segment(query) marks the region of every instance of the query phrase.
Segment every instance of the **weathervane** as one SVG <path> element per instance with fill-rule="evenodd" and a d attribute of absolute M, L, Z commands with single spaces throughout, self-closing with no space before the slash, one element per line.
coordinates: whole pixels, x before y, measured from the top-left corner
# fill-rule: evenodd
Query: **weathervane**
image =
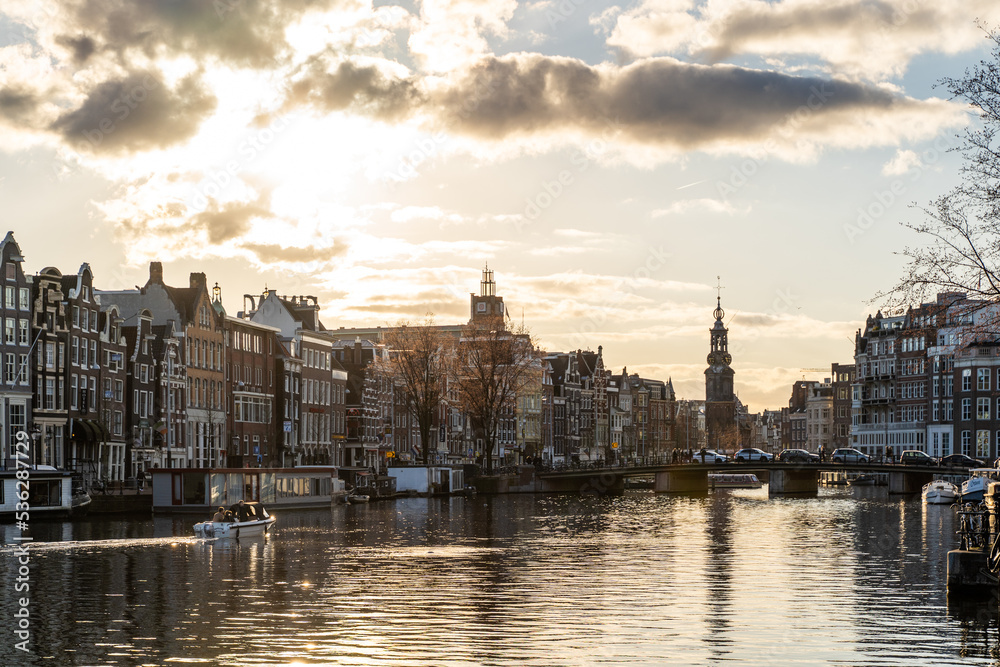
<path fill-rule="evenodd" d="M 722 320 L 725 314 L 724 310 L 721 307 L 721 290 L 725 288 L 721 284 L 721 276 L 717 276 L 717 293 L 718 291 L 717 300 L 717 307 L 713 313 L 717 320 Z"/>

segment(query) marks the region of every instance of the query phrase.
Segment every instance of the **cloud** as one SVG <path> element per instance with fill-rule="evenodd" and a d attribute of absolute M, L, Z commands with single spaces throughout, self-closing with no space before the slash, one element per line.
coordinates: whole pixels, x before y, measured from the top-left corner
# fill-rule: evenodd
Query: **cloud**
<path fill-rule="evenodd" d="M 589 134 L 602 133 L 626 142 L 684 150 L 721 148 L 772 141 L 790 144 L 805 140 L 830 145 L 876 145 L 897 141 L 901 133 L 935 134 L 943 125 L 965 123 L 958 107 L 939 100 L 918 101 L 881 87 L 815 77 L 791 76 L 774 72 L 723 65 L 707 66 L 687 64 L 670 58 L 648 59 L 623 67 L 589 65 L 574 59 L 517 53 L 509 56 L 484 58 L 454 81 L 451 86 L 430 96 L 441 126 L 489 140 L 571 131 Z M 903 118 L 912 119 L 915 125 L 900 127 Z"/>
<path fill-rule="evenodd" d="M 191 226 L 195 229 L 204 232 L 210 244 L 219 244 L 241 237 L 249 231 L 251 219 L 256 218 L 267 218 L 272 216 L 268 203 L 267 197 L 264 196 L 253 202 L 230 202 L 222 204 L 214 200 L 209 201 L 209 207 L 191 217 Z"/>
<path fill-rule="evenodd" d="M 313 56 L 293 77 L 288 89 L 284 105 L 285 109 L 306 105 L 325 112 L 349 110 L 383 120 L 389 120 L 408 114 L 421 103 L 421 97 L 414 82 L 397 72 L 390 72 L 391 64 L 385 61 L 364 64 L 347 60 L 333 61 L 325 55 Z"/>
<path fill-rule="evenodd" d="M 169 88 L 156 71 L 134 71 L 122 78 L 109 79 L 93 87 L 78 108 L 60 115 L 49 128 L 60 134 L 65 142 L 87 152 L 116 154 L 163 148 L 183 141 L 194 135 L 200 123 L 215 109 L 216 99 L 202 84 L 195 74 L 181 80 L 175 88 Z"/>
<path fill-rule="evenodd" d="M 894 176 L 904 174 L 912 168 L 916 168 L 920 166 L 922 162 L 918 154 L 911 150 L 905 150 L 899 149 L 891 160 L 883 165 L 881 173 L 886 176 Z"/>
<path fill-rule="evenodd" d="M 322 11 L 332 6 L 351 4 L 334 0 L 146 0 L 142 2 L 121 2 L 117 0 L 70 0 L 59 3 L 59 11 L 45 15 L 43 28 L 57 31 L 56 43 L 70 49 L 77 63 L 85 62 L 96 50 L 116 54 L 123 65 L 139 54 L 151 58 L 164 52 L 200 58 L 213 57 L 239 66 L 272 67 L 288 50 L 285 34 L 288 27 L 311 11 Z"/>
<path fill-rule="evenodd" d="M 0 87 L 0 117 L 17 124 L 30 124 L 31 117 L 35 115 L 40 104 L 40 100 L 34 91 L 26 87 L 18 86 Z"/>
<path fill-rule="evenodd" d="M 420 18 L 414 25 L 408 41 L 409 51 L 418 58 L 426 70 L 433 72 L 447 72 L 463 65 L 487 53 L 489 47 L 484 35 L 493 35 L 503 38 L 508 35 L 507 24 L 517 8 L 517 0 L 420 0 Z"/>
<path fill-rule="evenodd" d="M 325 264 L 336 258 L 344 255 L 347 251 L 347 244 L 338 242 L 332 247 L 311 246 L 307 247 L 284 246 L 277 244 L 243 243 L 241 247 L 253 253 L 260 264 L 267 266 L 278 264 L 286 265 L 291 264 L 299 265 L 306 264 Z"/>
<path fill-rule="evenodd" d="M 651 212 L 651 218 L 656 218 L 693 212 L 700 212 L 730 215 L 745 215 L 750 213 L 750 206 L 743 208 L 737 208 L 731 201 L 724 201 L 708 198 L 684 200 L 675 202 L 665 209 L 656 209 Z"/>
<path fill-rule="evenodd" d="M 717 62 L 739 55 L 752 54 L 773 60 L 788 55 L 813 57 L 850 77 L 876 79 L 903 74 L 912 58 L 923 53 L 954 53 L 973 48 L 982 35 L 967 17 L 974 16 L 993 24 L 1000 15 L 993 0 L 942 0 L 930 4 L 903 0 L 784 0 L 773 2 L 758 0 L 704 5 L 697 9 L 689 0 L 647 0 L 629 11 L 591 21 L 609 32 L 607 43 L 634 57 L 685 53 Z"/>
<path fill-rule="evenodd" d="M 488 56 L 445 77 L 423 78 L 347 61 L 331 63 L 319 58 L 308 66 L 307 73 L 291 90 L 285 108 L 304 104 L 327 111 L 350 109 L 380 118 L 416 119 L 433 131 L 462 135 L 508 150 L 543 151 L 547 140 L 566 143 L 597 136 L 624 149 L 673 153 L 691 150 L 747 153 L 766 145 L 771 153 L 790 159 L 812 157 L 818 147 L 864 147 L 933 136 L 944 127 L 958 126 L 967 122 L 958 106 L 938 99 L 915 100 L 886 87 L 827 78 L 802 76 L 724 65 L 693 65 L 670 58 L 652 58 L 621 67 L 608 64 L 593 66 L 576 59 L 519 52 L 502 57 Z"/>

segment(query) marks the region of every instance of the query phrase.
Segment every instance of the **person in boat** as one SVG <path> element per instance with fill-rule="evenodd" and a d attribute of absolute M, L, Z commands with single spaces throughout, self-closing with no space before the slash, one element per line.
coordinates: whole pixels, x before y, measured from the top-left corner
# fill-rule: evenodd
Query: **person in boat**
<path fill-rule="evenodd" d="M 224 522 L 226 517 L 226 511 L 224 507 L 219 507 L 218 511 L 214 514 L 212 521 L 217 523 Z"/>

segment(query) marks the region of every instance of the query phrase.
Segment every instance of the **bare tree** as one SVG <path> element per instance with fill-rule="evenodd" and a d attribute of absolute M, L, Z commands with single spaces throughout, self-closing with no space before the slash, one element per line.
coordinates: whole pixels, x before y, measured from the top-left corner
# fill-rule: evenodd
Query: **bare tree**
<path fill-rule="evenodd" d="M 496 445 L 499 426 L 502 420 L 514 413 L 514 401 L 540 370 L 540 365 L 533 363 L 539 353 L 529 333 L 523 328 L 512 330 L 507 328 L 502 317 L 495 317 L 472 322 L 464 327 L 459 345 L 459 366 L 457 376 L 457 385 L 462 407 L 472 421 L 474 431 L 484 442 L 485 469 L 488 474 L 493 472 L 493 450 Z"/>
<path fill-rule="evenodd" d="M 454 336 L 442 331 L 434 326 L 432 317 L 420 326 L 403 322 L 388 331 L 383 340 L 389 354 L 384 361 L 384 370 L 403 391 L 403 402 L 407 410 L 417 423 L 421 442 L 423 464 L 428 464 L 433 435 L 434 422 L 445 399 L 449 380 L 452 375 L 454 366 Z"/>
<path fill-rule="evenodd" d="M 978 120 L 959 135 L 960 145 L 954 149 L 963 155 L 962 180 L 955 188 L 920 209 L 925 214 L 922 222 L 905 224 L 928 242 L 923 245 L 906 248 L 899 253 L 909 260 L 904 276 L 891 290 L 878 294 L 875 299 L 889 306 L 902 306 L 923 301 L 939 292 L 964 292 L 969 299 L 957 305 L 978 311 L 986 304 L 1000 301 L 1000 235 L 997 230 L 1000 219 L 1000 55 L 1000 32 L 983 27 L 986 36 L 994 43 L 990 60 L 982 61 L 959 78 L 945 78 L 939 83 L 956 99 L 964 101 Z M 990 335 L 1000 333 L 992 320 L 983 324 Z"/>

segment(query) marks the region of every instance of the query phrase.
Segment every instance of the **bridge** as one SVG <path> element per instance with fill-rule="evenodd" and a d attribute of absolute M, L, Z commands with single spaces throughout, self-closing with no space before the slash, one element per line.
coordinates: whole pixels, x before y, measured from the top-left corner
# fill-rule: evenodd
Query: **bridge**
<path fill-rule="evenodd" d="M 755 473 L 767 485 L 772 495 L 817 493 L 821 473 L 834 471 L 848 473 L 882 473 L 887 475 L 890 494 L 915 494 L 936 475 L 968 475 L 968 468 L 874 463 L 786 463 L 782 462 L 716 463 L 670 463 L 663 459 L 640 459 L 629 465 L 595 467 L 571 466 L 554 469 L 538 469 L 529 465 L 519 466 L 496 479 L 496 489 L 482 489 L 487 492 L 546 492 L 606 495 L 623 493 L 628 478 L 653 478 L 653 490 L 660 493 L 692 493 L 707 492 L 709 488 L 708 473 Z"/>

